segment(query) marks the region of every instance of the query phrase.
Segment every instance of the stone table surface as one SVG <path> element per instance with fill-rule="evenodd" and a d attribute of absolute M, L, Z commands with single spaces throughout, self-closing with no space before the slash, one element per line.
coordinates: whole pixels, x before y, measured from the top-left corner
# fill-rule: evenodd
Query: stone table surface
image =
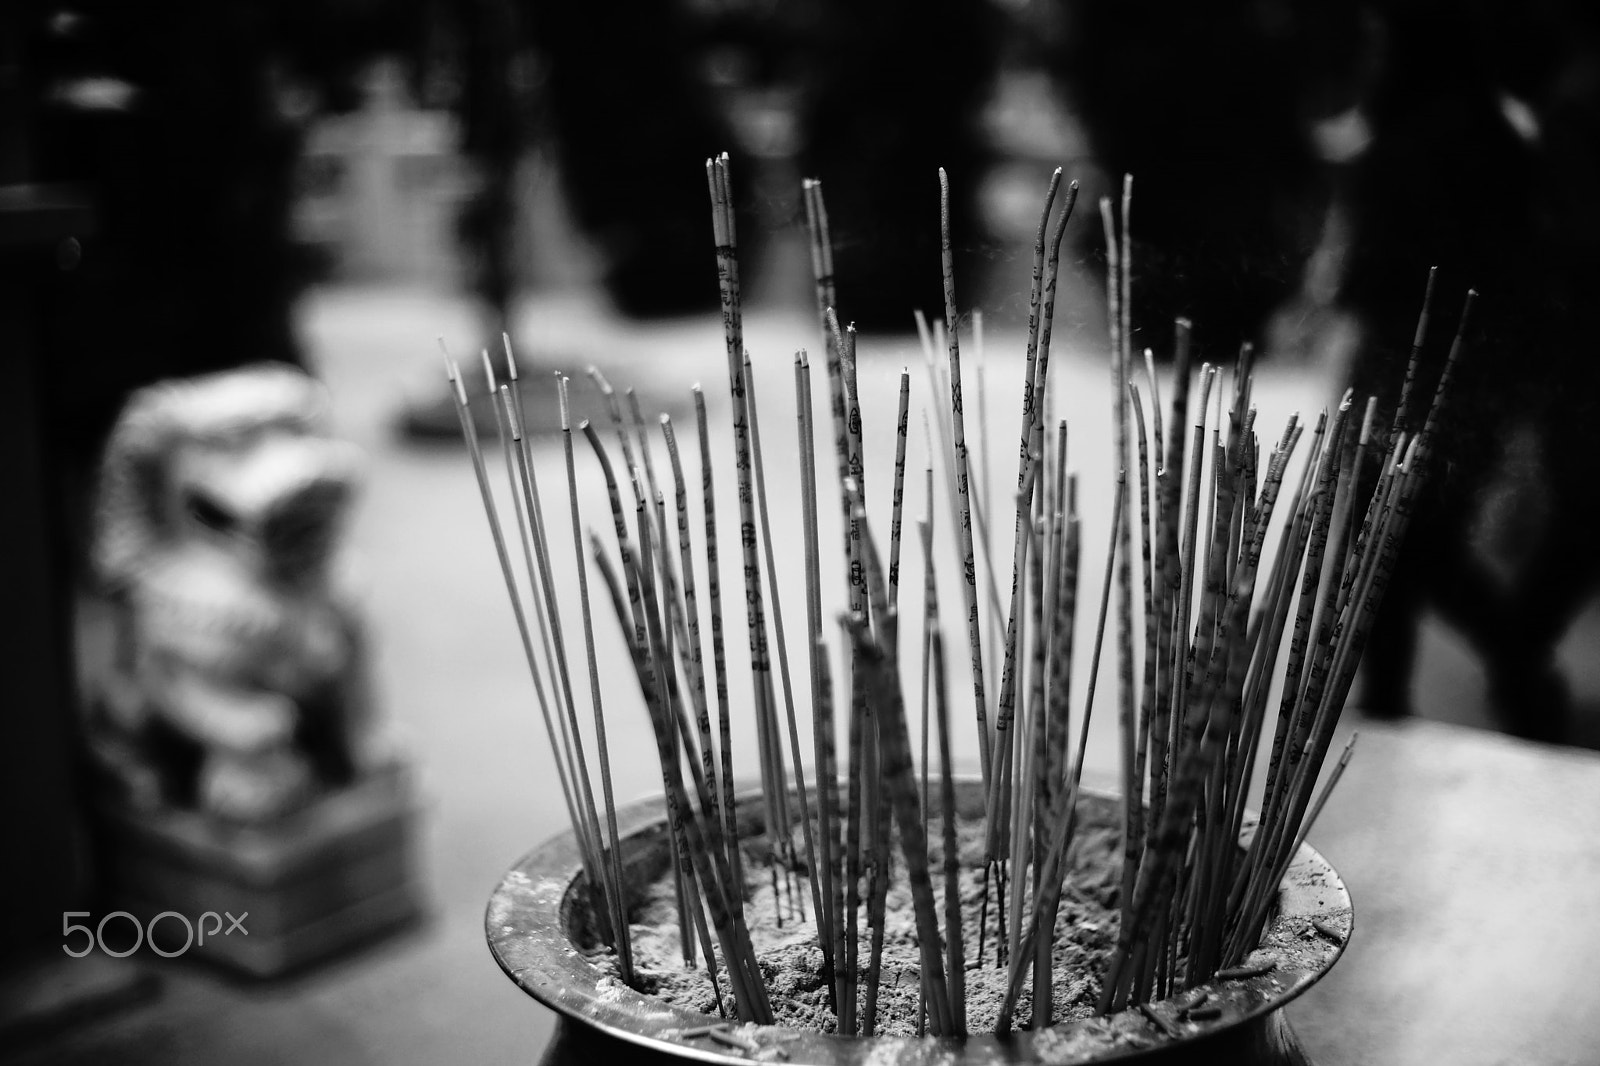
<path fill-rule="evenodd" d="M 1593 1063 L 1600 1060 L 1600 983 L 1593 979 L 1600 945 L 1600 760 L 1591 752 L 1544 747 L 1454 726 L 1418 721 L 1392 727 L 1361 726 L 1358 756 L 1311 837 L 1351 888 L 1356 916 L 1354 933 L 1344 960 L 1288 1013 L 1315 1061 L 1322 1063 Z"/>
<path fill-rule="evenodd" d="M 1532 745 L 1461 727 L 1417 721 L 1394 726 L 1364 724 L 1359 753 L 1312 839 L 1339 870 L 1355 897 L 1355 931 L 1347 951 L 1329 975 L 1288 1009 L 1288 1016 L 1318 1066 L 1468 1064 L 1593 1064 L 1600 1045 L 1600 986 L 1592 978 L 1600 944 L 1596 884 L 1600 882 L 1600 757 Z M 418 931 L 273 987 L 234 984 L 204 972 L 171 971 L 157 1003 L 75 1028 L 69 1035 L 22 1049 L 8 1060 L 20 1063 L 329 1063 L 538 1062 L 552 1036 L 554 1016 L 504 978 L 484 948 L 480 910 L 492 883 L 436 870 L 435 920 Z M 559 812 L 542 812 L 555 829 Z"/>

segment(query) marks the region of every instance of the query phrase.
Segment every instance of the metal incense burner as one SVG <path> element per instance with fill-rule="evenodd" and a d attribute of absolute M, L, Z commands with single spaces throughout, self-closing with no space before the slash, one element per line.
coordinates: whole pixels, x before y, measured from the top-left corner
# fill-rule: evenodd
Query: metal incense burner
<path fill-rule="evenodd" d="M 962 1039 L 840 1036 L 769 1026 L 736 1026 L 632 990 L 602 969 L 582 933 L 586 910 L 578 845 L 569 830 L 542 844 L 511 868 L 489 900 L 486 916 L 487 943 L 500 966 L 524 991 L 563 1017 L 543 1062 L 614 1061 L 782 1062 L 820 1066 L 946 1066 L 1013 1063 L 1168 1063 L 1303 1064 L 1307 1061 L 1282 1009 L 1324 975 L 1341 954 L 1354 919 L 1349 894 L 1334 869 L 1309 845 L 1301 847 L 1280 887 L 1277 907 L 1250 959 L 1249 976 L 1219 980 L 1103 1018 L 1061 1021 L 1040 1031 L 1019 1030 L 1003 1037 L 978 1033 Z M 618 809 L 625 877 L 632 891 L 640 891 L 669 867 L 669 840 L 661 801 L 656 797 Z M 764 833 L 759 792 L 740 796 L 740 825 L 745 839 Z M 963 818 L 982 815 L 982 785 L 968 778 L 958 783 L 958 811 Z M 1117 808 L 1121 801 L 1106 792 L 1084 790 L 1080 805 Z M 739 1046 L 706 1038 L 710 1028 L 726 1024 Z"/>

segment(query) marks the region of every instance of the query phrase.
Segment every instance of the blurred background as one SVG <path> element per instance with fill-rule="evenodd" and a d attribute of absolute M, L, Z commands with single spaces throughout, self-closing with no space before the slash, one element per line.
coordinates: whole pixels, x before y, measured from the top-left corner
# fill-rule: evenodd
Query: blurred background
<path fill-rule="evenodd" d="M 1432 719 L 1558 745 L 1600 748 L 1600 553 L 1594 552 L 1597 336 L 1586 312 L 1600 278 L 1600 24 L 1588 3 L 1083 0 L 621 0 L 607 5 L 521 0 L 266 0 L 16 3 L 0 12 L 0 321 L 5 322 L 7 528 L 0 546 L 29 624 L 7 657 L 7 700 L 31 709 L 5 725 L 7 811 L 43 811 L 12 843 L 39 876 L 10 889 L 7 949 L 53 951 L 61 900 L 95 900 L 96 858 L 78 830 L 75 692 L 99 650 L 74 609 L 91 584 L 85 565 L 96 464 L 118 409 L 141 385 L 268 360 L 304 367 L 330 386 L 336 432 L 366 449 L 369 480 L 348 535 L 373 633 L 378 704 L 411 740 L 429 809 L 422 863 L 434 905 L 419 928 L 305 976 L 262 989 L 180 967 L 144 1003 L 72 1029 L 35 1028 L 10 1046 L 20 1061 L 276 1061 L 351 1061 L 527 1060 L 548 1039 L 550 1016 L 522 1000 L 482 951 L 480 909 L 501 870 L 561 823 L 434 339 L 464 358 L 508 335 L 528 380 L 563 371 L 596 413 L 581 372 L 592 365 L 681 419 L 695 379 L 727 416 L 704 159 L 731 153 L 752 356 L 769 359 L 775 396 L 796 347 L 819 347 L 799 182 L 822 178 L 833 228 L 842 315 L 862 328 L 863 377 L 891 388 L 902 364 L 919 365 L 912 310 L 940 314 L 937 167 L 949 171 L 960 303 L 985 315 L 993 447 L 1005 469 L 1039 204 L 1054 166 L 1082 184 L 1056 310 L 1064 405 L 1094 439 L 1105 408 L 1104 248 L 1094 204 L 1134 174 L 1135 345 L 1169 361 L 1175 316 L 1192 318 L 1198 360 L 1229 361 L 1244 340 L 1258 345 L 1268 423 L 1335 402 L 1347 384 L 1380 395 L 1380 425 L 1392 410 L 1430 266 L 1439 266 L 1435 338 L 1451 330 L 1469 285 L 1483 294 L 1442 471 L 1373 641 L 1350 717 Z M 527 418 L 558 462 L 554 399 L 534 388 Z M 1109 490 L 1109 446 L 1078 450 L 1088 494 Z M 1421 371 L 1430 388 L 1445 346 L 1434 344 Z"/>

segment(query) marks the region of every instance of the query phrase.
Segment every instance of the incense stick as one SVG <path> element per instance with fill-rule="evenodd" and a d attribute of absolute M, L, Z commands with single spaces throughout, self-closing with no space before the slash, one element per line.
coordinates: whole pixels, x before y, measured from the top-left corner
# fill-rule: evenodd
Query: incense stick
<path fill-rule="evenodd" d="M 772 597 L 773 618 L 793 764 L 793 775 L 800 805 L 800 816 L 814 910 L 820 916 L 823 910 L 820 883 L 817 877 L 817 854 L 812 827 L 809 798 L 802 759 L 787 652 L 787 647 L 771 532 L 753 371 L 747 354 L 744 361 L 745 388 L 749 403 L 750 428 L 758 504 L 762 527 L 762 541 L 767 563 L 767 578 Z M 788 834 L 788 823 L 784 822 L 784 833 Z"/>
<path fill-rule="evenodd" d="M 1121 899 L 1123 924 L 1130 923 L 1134 881 L 1138 871 L 1143 844 L 1142 835 L 1141 788 L 1137 773 L 1137 728 L 1135 719 L 1133 631 L 1131 523 L 1123 519 L 1119 525 L 1124 539 L 1118 565 L 1119 724 L 1121 739 L 1122 792 L 1124 807 L 1124 861 Z M 1111 341 L 1113 386 L 1114 464 L 1121 476 L 1129 458 L 1128 423 L 1128 377 L 1127 338 L 1129 314 L 1124 290 L 1128 277 L 1125 267 L 1118 271 L 1128 248 L 1119 256 L 1115 224 L 1109 198 L 1102 198 L 1100 205 L 1107 246 L 1107 264 L 1109 317 L 1113 324 Z M 1126 214 L 1131 192 L 1131 179 L 1125 179 L 1123 207 Z"/>
<path fill-rule="evenodd" d="M 625 884 L 621 864 L 621 852 L 616 820 L 614 793 L 595 646 L 586 561 L 582 548 L 581 524 L 569 407 L 568 380 L 565 376 L 558 379 L 558 394 L 564 458 L 568 484 L 570 513 L 590 689 L 605 808 L 610 867 L 608 899 L 612 908 L 612 927 L 615 932 L 624 981 L 631 985 L 634 981 L 632 947 L 622 890 Z"/>
<path fill-rule="evenodd" d="M 967 615 L 974 704 L 980 749 L 980 761 L 985 789 L 991 786 L 994 760 L 986 710 L 981 629 L 977 600 L 976 575 L 968 465 L 968 457 L 963 410 L 959 337 L 954 325 L 957 320 L 953 259 L 950 231 L 949 180 L 942 167 L 939 172 L 941 202 L 940 215 L 940 235 L 946 321 L 951 324 L 947 337 L 950 374 L 950 406 L 952 430 L 952 451 L 955 473 L 955 494 L 958 504 L 958 529 L 964 579 L 963 590 Z"/>
<path fill-rule="evenodd" d="M 535 686 L 537 701 L 571 825 L 579 845 L 586 877 L 591 885 L 601 884 L 593 843 L 588 836 L 585 821 L 579 816 L 563 755 L 564 748 L 559 744 L 540 675 L 531 635 L 484 464 L 459 367 L 445 352 L 447 374 L 457 401 L 456 410 L 484 507 L 501 572 L 512 608 L 527 665 Z"/>
<path fill-rule="evenodd" d="M 838 963 L 833 936 L 840 906 L 836 892 L 837 843 L 836 839 L 837 799 L 831 693 L 828 689 L 825 646 L 821 645 L 822 625 L 814 428 L 811 404 L 809 364 L 804 349 L 796 354 L 795 373 L 798 442 L 801 461 L 802 530 L 805 556 L 808 661 L 812 696 L 814 769 L 817 783 L 818 863 L 812 870 L 813 882 L 820 875 L 820 906 L 816 907 L 819 941 L 826 969 L 832 976 Z M 837 1012 L 837 984 L 830 983 L 831 1006 Z"/>
<path fill-rule="evenodd" d="M 706 162 L 728 366 L 755 735 L 777 921 L 805 912 L 792 824 L 801 823 L 815 928 L 839 1033 L 876 1032 L 890 881 L 905 870 L 919 941 L 919 1030 L 965 1034 L 965 951 L 948 698 L 933 531 L 935 451 L 941 452 L 964 611 L 983 790 L 984 865 L 977 959 L 982 965 L 993 886 L 998 964 L 1007 969 L 1003 1032 L 1031 971 L 1035 1028 L 1052 1022 L 1055 977 L 1052 947 L 1115 585 L 1120 757 L 1123 790 L 1121 928 L 1100 987 L 1099 1009 L 1115 1010 L 1232 973 L 1255 946 L 1280 884 L 1351 756 L 1348 744 L 1319 790 L 1318 778 L 1435 445 L 1476 295 L 1470 292 L 1430 409 L 1414 420 L 1411 400 L 1435 296 L 1431 273 L 1389 442 L 1377 439 L 1375 401 L 1349 396 L 1318 421 L 1303 461 L 1293 459 L 1305 428 L 1295 416 L 1264 452 L 1256 437 L 1253 349 L 1241 346 L 1225 400 L 1219 368 L 1206 364 L 1192 403 L 1188 322 L 1178 319 L 1169 421 L 1150 349 L 1143 349 L 1148 392 L 1134 383 L 1132 178 L 1124 177 L 1120 206 L 1102 200 L 1117 490 L 1081 719 L 1072 718 L 1081 526 L 1064 422 L 1047 448 L 1050 344 L 1061 245 L 1078 187 L 1056 213 L 1061 171 L 1053 173 L 1035 239 L 1022 391 L 1010 605 L 1002 608 L 991 525 L 992 450 L 966 434 L 947 175 L 940 171 L 943 321 L 915 316 L 934 407 L 925 417 L 927 515 L 918 522 L 925 588 L 917 660 L 921 718 L 920 758 L 914 758 L 901 679 L 898 619 L 911 375 L 901 368 L 886 558 L 869 530 L 862 423 L 877 415 L 860 391 L 854 326 L 841 326 L 821 183 L 803 184 L 818 315 L 826 348 L 843 536 L 825 561 L 821 543 L 810 368 L 803 350 L 793 361 L 816 809 L 805 770 L 778 576 L 785 546 L 772 526 L 753 357 L 745 351 L 728 158 Z M 713 449 L 704 394 L 694 389 L 701 472 L 705 583 L 698 582 L 686 473 L 670 417 L 659 419 L 672 474 L 676 554 L 638 395 L 590 370 L 617 434 L 635 505 L 631 530 L 607 451 L 590 423 L 582 423 L 607 490 L 616 538 L 613 552 L 589 535 L 657 742 L 685 959 L 703 954 L 721 1011 L 720 962 L 741 1021 L 770 1020 L 772 1003 L 750 937 L 733 786 L 732 723 L 716 532 Z M 485 359 L 543 657 L 542 663 L 456 366 L 447 359 L 461 421 L 593 902 L 625 982 L 634 976 L 606 729 L 584 552 L 566 378 L 558 378 L 568 499 L 605 816 L 603 830 L 589 777 L 537 480 L 538 453 L 522 431 L 520 385 L 512 362 L 502 385 Z M 849 701 L 847 771 L 841 787 L 821 589 L 828 570 L 843 579 L 842 658 Z M 1247 848 L 1238 847 L 1259 748 L 1272 728 L 1260 820 Z M 972 313 L 980 430 L 986 426 L 989 371 L 981 315 Z M 934 804 L 941 809 L 942 893 L 935 893 L 929 851 Z M 861 903 L 870 929 L 865 981 L 859 951 Z M 709 610 L 712 679 L 707 678 L 701 608 Z M 1268 726 L 1270 684 L 1281 668 L 1286 678 Z M 890 864 L 897 830 L 904 864 Z"/>
<path fill-rule="evenodd" d="M 1015 527 L 1014 531 L 1012 592 L 1005 633 L 1004 656 L 995 725 L 997 739 L 996 755 L 1001 761 L 1001 773 L 991 775 L 987 785 L 986 811 L 987 815 L 986 856 L 991 862 L 1002 857 L 999 851 L 1001 829 L 997 815 L 1008 803 L 1006 774 L 1010 772 L 1011 746 L 1007 741 L 1015 711 L 1018 635 L 1023 595 L 1022 576 L 1031 525 L 1032 491 L 1036 474 L 1033 458 L 1040 441 L 1042 392 L 1040 384 L 1048 368 L 1049 337 L 1061 238 L 1076 199 L 1077 184 L 1073 183 L 1051 246 L 1047 284 L 1041 277 L 1046 250 L 1045 235 L 1061 174 L 1059 167 L 1052 176 L 1035 243 L 1034 284 L 1030 299 L 1029 339 L 1024 372 Z"/>
<path fill-rule="evenodd" d="M 720 806 L 729 863 L 737 883 L 743 884 L 743 863 L 738 843 L 736 799 L 733 783 L 731 720 L 724 627 L 721 605 L 719 554 L 716 531 L 714 480 L 707 412 L 703 391 L 697 383 L 692 389 L 702 474 L 702 511 L 704 519 L 707 586 L 711 620 L 714 684 L 719 714 L 718 723 L 722 795 Z"/>

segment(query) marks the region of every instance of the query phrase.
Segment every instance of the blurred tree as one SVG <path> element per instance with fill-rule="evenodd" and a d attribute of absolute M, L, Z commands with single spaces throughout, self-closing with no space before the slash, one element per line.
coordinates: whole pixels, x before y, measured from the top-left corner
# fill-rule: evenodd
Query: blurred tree
<path fill-rule="evenodd" d="M 74 183 L 87 193 L 99 223 L 61 313 L 62 351 L 72 365 L 55 368 L 51 422 L 76 466 L 87 465 L 127 392 L 150 381 L 261 360 L 302 361 L 291 323 L 292 301 L 314 274 L 315 262 L 291 240 L 290 220 L 303 137 L 318 114 L 359 104 L 359 74 L 376 54 L 398 51 L 421 56 L 425 37 L 421 0 L 293 0 L 159 0 L 134 6 L 110 0 L 70 3 L 27 0 L 21 53 L 30 96 L 35 180 Z"/>
<path fill-rule="evenodd" d="M 975 118 L 992 74 L 994 14 L 976 0 L 943 0 L 932 8 L 899 0 L 847 5 L 835 0 L 790 7 L 757 1 L 722 4 L 628 0 L 607 6 L 522 0 L 216 0 L 157 0 L 134 7 L 111 0 L 27 0 L 23 54 L 33 100 L 39 178 L 82 183 L 99 211 L 100 233 L 81 265 L 69 320 L 75 387 L 59 391 L 53 422 L 87 461 L 125 394 L 151 380 L 263 359 L 299 362 L 290 305 L 317 265 L 290 237 L 297 164 L 307 128 L 319 115 L 359 105 L 361 73 L 379 55 L 404 59 L 422 104 L 454 109 L 478 180 L 458 224 L 470 288 L 487 310 L 486 337 L 506 328 L 513 292 L 517 165 L 532 143 L 554 154 L 576 221 L 601 252 L 605 285 L 619 311 L 632 315 L 674 314 L 714 305 L 703 160 L 720 150 L 739 152 L 725 94 L 747 88 L 723 61 L 741 47 L 754 65 L 797 84 L 804 169 L 827 180 L 846 317 L 905 325 L 912 307 L 939 308 L 935 168 L 950 169 L 961 279 L 977 264 L 975 204 L 985 152 Z M 763 235 L 749 209 L 750 183 L 740 183 L 745 261 L 757 261 Z"/>
<path fill-rule="evenodd" d="M 1136 178 L 1132 223 L 1137 307 L 1135 346 L 1168 353 L 1175 316 L 1190 317 L 1201 359 L 1231 360 L 1242 340 L 1261 341 L 1268 315 L 1299 289 L 1305 264 L 1318 243 L 1331 194 L 1329 178 L 1310 141 L 1311 122 L 1347 107 L 1359 25 L 1354 6 L 1319 0 L 1288 5 L 1238 0 L 1203 5 L 1163 0 L 1054 0 L 1040 48 L 1063 84 L 1091 140 L 1095 157 L 1117 187 L 1126 172 Z M 1101 244 L 1098 226 L 1078 230 L 1097 251 Z"/>
<path fill-rule="evenodd" d="M 531 107 L 524 78 L 519 75 L 527 65 L 527 45 L 517 6 L 504 0 L 472 0 L 453 9 L 448 4 L 431 10 L 436 49 L 448 42 L 455 42 L 455 55 L 441 60 L 458 80 L 453 104 L 462 122 L 461 152 L 475 165 L 477 184 L 458 221 L 458 231 L 466 265 L 468 290 L 478 297 L 491 320 L 485 323 L 488 338 L 510 330 L 510 306 L 515 286 L 513 249 L 517 211 L 515 180 L 518 162 L 528 145 Z"/>
<path fill-rule="evenodd" d="M 991 152 L 978 120 L 996 71 L 1001 20 L 992 4 L 963 0 L 874 0 L 870 3 L 818 0 L 792 62 L 803 64 L 802 163 L 808 175 L 823 179 L 834 242 L 841 315 L 864 325 L 909 329 L 914 308 L 943 317 L 937 171 L 942 166 L 949 174 L 958 302 L 970 308 L 986 255 L 976 204 Z"/>
<path fill-rule="evenodd" d="M 548 95 L 539 130 L 555 147 L 567 199 L 581 228 L 600 246 L 608 292 L 623 313 L 644 316 L 681 313 L 715 307 L 714 262 L 704 161 L 718 152 L 739 150 L 726 115 L 717 105 L 704 76 L 709 27 L 672 0 L 619 0 L 606 4 L 530 2 L 526 6 L 531 35 L 547 75 L 544 85 Z M 742 203 L 744 225 L 738 230 L 743 259 L 750 263 L 759 252 L 761 235 Z"/>
<path fill-rule="evenodd" d="M 1600 584 L 1600 558 L 1588 548 L 1600 511 L 1588 463 L 1600 448 L 1600 357 L 1586 311 L 1600 278 L 1600 208 L 1593 193 L 1600 178 L 1600 19 L 1592 5 L 1565 0 L 1458 5 L 1440 0 L 1401 0 L 1372 4 L 1371 50 L 1379 59 L 1358 103 L 1371 134 L 1367 146 L 1338 170 L 1352 232 L 1341 298 L 1364 328 L 1352 382 L 1363 391 L 1397 380 L 1409 352 L 1427 268 L 1441 267 L 1434 332 L 1444 334 L 1468 285 L 1482 292 L 1472 346 L 1456 387 L 1441 472 L 1418 515 L 1372 639 L 1363 704 L 1376 714 L 1407 713 L 1419 617 L 1431 605 L 1469 640 L 1485 664 L 1491 708 L 1507 731 L 1550 741 L 1569 737 L 1570 697 L 1555 660 L 1556 646 Z M 1422 388 L 1431 388 L 1442 367 L 1449 337 L 1436 335 L 1423 357 Z"/>

